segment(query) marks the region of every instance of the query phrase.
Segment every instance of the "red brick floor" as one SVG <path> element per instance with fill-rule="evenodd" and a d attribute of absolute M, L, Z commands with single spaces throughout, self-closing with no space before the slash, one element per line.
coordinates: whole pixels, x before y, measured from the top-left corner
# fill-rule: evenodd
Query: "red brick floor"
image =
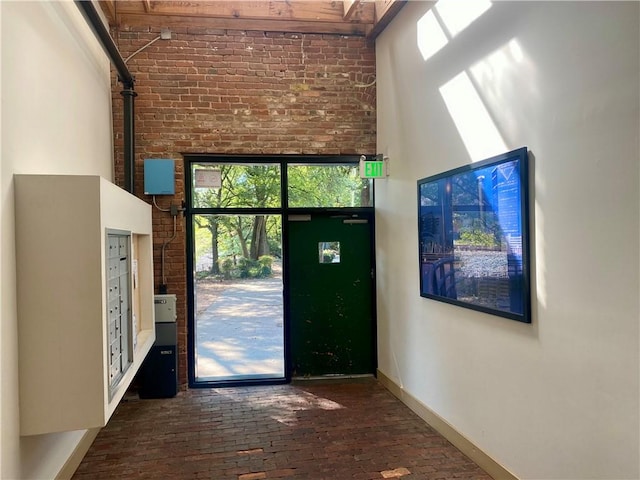
<path fill-rule="evenodd" d="M 446 479 L 491 480 L 489 476 L 400 402 L 375 380 L 346 383 L 307 383 L 292 385 L 189 390 L 172 399 L 146 400 L 129 397 L 121 403 L 110 422 L 100 433 L 73 477 L 77 480 L 100 479 L 193 479 L 238 480 L 281 479 L 327 480 L 400 478 L 405 479 Z"/>

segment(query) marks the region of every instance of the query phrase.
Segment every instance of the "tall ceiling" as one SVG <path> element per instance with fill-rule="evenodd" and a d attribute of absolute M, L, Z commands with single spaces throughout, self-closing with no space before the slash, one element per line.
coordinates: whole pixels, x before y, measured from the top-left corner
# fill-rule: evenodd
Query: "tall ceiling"
<path fill-rule="evenodd" d="M 192 27 L 219 29 L 251 30 L 308 33 L 321 33 L 359 35 L 373 39 L 378 35 L 406 2 L 408 0 L 202 0 L 198 1 L 166 0 L 99 0 L 99 4 L 107 17 L 111 26 L 120 27 L 146 25 L 163 28 Z"/>

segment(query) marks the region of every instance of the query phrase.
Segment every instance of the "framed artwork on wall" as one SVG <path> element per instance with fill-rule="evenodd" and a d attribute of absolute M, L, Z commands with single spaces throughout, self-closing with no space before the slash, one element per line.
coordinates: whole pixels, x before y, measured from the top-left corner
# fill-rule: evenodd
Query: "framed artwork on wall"
<path fill-rule="evenodd" d="M 526 146 L 488 159 L 418 180 L 418 212 L 420 296 L 492 314 L 527 323 L 531 323 L 528 187 L 528 154 Z"/>

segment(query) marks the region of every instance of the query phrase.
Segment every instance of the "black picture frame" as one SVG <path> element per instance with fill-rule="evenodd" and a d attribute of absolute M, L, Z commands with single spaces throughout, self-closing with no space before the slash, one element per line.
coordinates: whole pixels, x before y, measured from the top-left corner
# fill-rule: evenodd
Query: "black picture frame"
<path fill-rule="evenodd" d="M 427 298 L 531 324 L 529 236 L 529 167 L 527 146 L 518 149 L 432 176 L 418 180 L 418 216 L 420 295 Z"/>

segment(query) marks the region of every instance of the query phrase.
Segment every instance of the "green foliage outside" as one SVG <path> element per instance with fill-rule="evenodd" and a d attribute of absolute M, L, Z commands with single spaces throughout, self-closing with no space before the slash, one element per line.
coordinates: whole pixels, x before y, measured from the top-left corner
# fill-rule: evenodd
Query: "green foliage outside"
<path fill-rule="evenodd" d="M 235 259 L 231 257 L 226 257 L 219 260 L 219 265 L 222 277 L 226 280 L 237 278 L 265 278 L 271 276 L 272 272 L 273 257 L 265 255 L 256 260 L 241 257 Z"/>
<path fill-rule="evenodd" d="M 293 165 L 288 168 L 289 196 L 289 207 L 339 207 L 368 206 L 369 202 L 367 185 L 369 181 L 360 179 L 358 168 L 351 166 L 343 166 Z"/>
<path fill-rule="evenodd" d="M 228 257 L 220 258 L 218 262 L 219 274 L 212 275 L 210 271 L 196 272 L 196 279 L 202 279 L 212 277 L 225 280 L 237 279 L 260 278 L 270 277 L 273 272 L 272 266 L 274 261 L 273 257 L 265 255 L 260 257 L 258 260 L 249 259 L 242 257 Z"/>
<path fill-rule="evenodd" d="M 234 263 L 232 258 L 230 257 L 226 257 L 224 258 L 219 260 L 220 268 L 224 278 L 228 280 L 232 278 L 232 272 L 234 268 Z"/>

